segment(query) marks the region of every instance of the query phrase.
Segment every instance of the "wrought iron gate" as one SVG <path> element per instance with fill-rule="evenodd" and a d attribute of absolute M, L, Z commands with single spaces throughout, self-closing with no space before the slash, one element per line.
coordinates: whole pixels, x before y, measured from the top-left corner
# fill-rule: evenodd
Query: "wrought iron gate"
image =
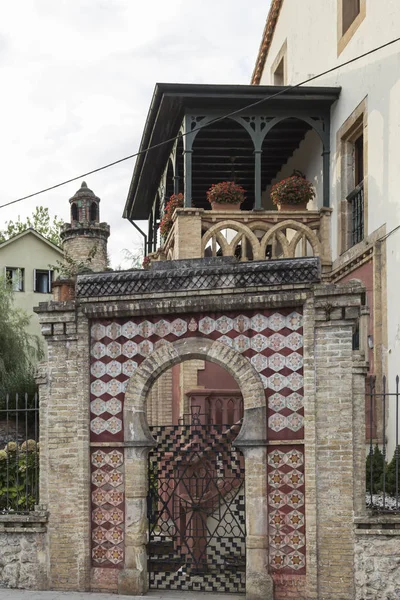
<path fill-rule="evenodd" d="M 244 460 L 240 451 L 233 448 L 232 442 L 239 432 L 238 425 L 207 425 L 196 424 L 152 427 L 151 431 L 157 442 L 157 447 L 151 451 L 149 458 L 149 490 L 148 505 L 149 527 L 149 588 L 163 589 L 220 592 L 245 592 L 245 507 L 244 484 Z"/>

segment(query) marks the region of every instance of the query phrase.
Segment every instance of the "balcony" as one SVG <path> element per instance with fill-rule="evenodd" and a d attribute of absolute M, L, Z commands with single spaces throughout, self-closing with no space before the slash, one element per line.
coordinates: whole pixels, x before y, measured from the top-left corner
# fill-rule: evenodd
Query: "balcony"
<path fill-rule="evenodd" d="M 276 86 L 228 86 L 157 84 L 150 109 L 123 216 L 133 223 L 147 218 L 149 230 L 144 234 L 146 250 L 150 261 L 221 256 L 234 256 L 243 261 L 320 256 L 323 271 L 328 270 L 331 263 L 330 234 L 330 108 L 340 95 L 340 88 L 314 87 L 287 90 Z M 314 186 L 316 198 L 308 206 L 308 210 L 284 212 L 276 210 L 270 198 L 271 186 L 299 169 Z M 205 195 L 212 184 L 231 180 L 245 188 L 246 199 L 239 212 L 211 211 Z M 172 228 L 165 240 L 160 237 L 159 227 L 165 205 L 171 195 L 179 193 L 184 195 L 184 209 L 176 209 Z"/>
<path fill-rule="evenodd" d="M 318 210 L 289 212 L 279 211 L 212 211 L 190 208 L 192 209 L 176 209 L 173 219 L 173 227 L 159 251 L 149 255 L 150 261 L 225 256 L 235 257 L 242 261 L 280 259 L 278 258 L 320 257 L 322 272 L 331 269 L 330 218 L 332 209 L 322 208 Z"/>

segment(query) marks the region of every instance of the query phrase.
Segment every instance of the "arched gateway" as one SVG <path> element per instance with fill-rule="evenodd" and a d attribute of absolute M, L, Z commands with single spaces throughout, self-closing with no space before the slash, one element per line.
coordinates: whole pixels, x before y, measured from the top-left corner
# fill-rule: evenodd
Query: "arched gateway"
<path fill-rule="evenodd" d="M 198 337 L 192 337 L 163 345 L 148 356 L 130 379 L 126 390 L 124 406 L 124 437 L 127 448 L 125 458 L 125 501 L 127 517 L 125 527 L 125 564 L 119 579 L 119 589 L 121 593 L 139 594 L 147 591 L 149 583 L 147 562 L 148 522 L 148 491 L 149 485 L 148 452 L 156 443 L 147 424 L 146 413 L 146 397 L 154 382 L 169 368 L 184 361 L 196 359 L 209 360 L 226 369 L 236 380 L 243 396 L 244 412 L 242 429 L 233 443 L 243 452 L 247 476 L 245 483 L 246 527 L 246 562 L 245 577 L 247 594 L 264 592 L 267 599 L 272 591 L 272 581 L 267 572 L 268 556 L 265 542 L 267 529 L 266 434 L 266 408 L 264 388 L 259 375 L 250 362 L 237 351 L 220 342 Z M 168 500 L 156 491 L 161 482 L 149 487 L 155 491 L 153 498 L 160 505 L 155 509 L 160 519 L 160 525 L 166 525 L 173 543 L 188 554 L 185 567 L 190 566 L 194 576 L 162 573 L 158 577 L 170 583 L 186 584 L 202 591 L 216 589 L 229 590 L 229 583 L 240 587 L 241 579 L 240 574 L 226 573 L 229 551 L 233 561 L 238 543 L 231 535 L 230 547 L 223 551 L 227 542 L 215 536 L 212 558 L 207 548 L 207 532 L 197 535 L 203 521 L 200 504 L 191 513 L 190 522 L 183 527 L 181 522 L 186 516 L 176 515 L 175 520 L 170 506 L 173 494 L 183 485 L 190 496 L 189 483 L 183 481 L 177 465 L 169 464 L 169 478 L 174 480 L 173 491 L 169 489 Z M 213 439 L 206 445 L 212 462 L 217 454 L 225 472 L 219 474 L 219 484 L 238 476 L 240 459 L 231 460 L 230 444 L 226 443 L 227 431 L 214 425 L 209 432 L 198 424 L 181 427 L 178 433 L 172 428 L 173 443 L 169 450 L 180 454 L 180 469 L 185 458 L 189 462 L 200 455 L 204 458 L 205 445 L 199 439 L 208 434 Z M 218 489 L 218 482 L 211 483 L 210 476 L 205 484 L 210 489 Z M 233 497 L 237 496 L 231 481 L 226 485 Z M 203 564 L 208 561 L 220 566 L 219 571 Z M 222 493 L 213 503 L 224 501 Z M 190 540 L 182 541 L 177 538 L 188 535 Z M 214 557 L 222 552 L 224 561 Z M 163 512 L 167 512 L 167 517 L 162 518 Z M 150 581 L 157 581 L 157 574 Z M 238 520 L 236 530 L 241 528 Z M 209 451 L 214 442 L 215 449 Z M 159 460 L 167 460 L 160 455 Z"/>

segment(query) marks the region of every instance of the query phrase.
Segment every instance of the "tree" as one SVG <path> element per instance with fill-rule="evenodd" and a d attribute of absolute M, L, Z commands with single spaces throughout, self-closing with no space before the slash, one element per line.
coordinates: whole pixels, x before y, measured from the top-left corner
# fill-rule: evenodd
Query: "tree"
<path fill-rule="evenodd" d="M 32 395 L 36 390 L 34 376 L 37 362 L 43 358 L 43 349 L 38 336 L 28 333 L 27 328 L 30 318 L 24 311 L 15 307 L 14 304 L 12 291 L 6 288 L 4 281 L 0 279 L 0 408 L 4 407 L 6 395 L 9 394 L 11 399 L 15 399 L 15 393 Z"/>
<path fill-rule="evenodd" d="M 3 242 L 9 239 L 15 235 L 24 231 L 29 228 L 32 228 L 47 239 L 55 244 L 61 246 L 60 229 L 64 222 L 56 216 L 51 220 L 48 208 L 41 206 L 37 206 L 31 217 L 27 217 L 25 221 L 21 221 L 20 214 L 15 222 L 11 220 L 6 222 L 6 228 L 0 232 L 0 242 Z"/>
<path fill-rule="evenodd" d="M 382 488 L 382 480 L 383 472 L 385 468 L 385 463 L 383 455 L 377 444 L 375 446 L 372 456 L 372 466 L 371 463 L 371 457 L 369 454 L 366 459 L 366 488 L 367 492 L 371 493 L 371 465 L 372 467 L 372 493 L 379 493 Z"/>

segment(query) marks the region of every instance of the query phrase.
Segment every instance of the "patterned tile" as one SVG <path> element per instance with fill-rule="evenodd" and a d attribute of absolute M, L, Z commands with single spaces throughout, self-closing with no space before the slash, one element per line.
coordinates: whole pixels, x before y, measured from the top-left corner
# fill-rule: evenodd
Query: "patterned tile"
<path fill-rule="evenodd" d="M 107 383 L 107 391 L 111 396 L 115 396 L 121 393 L 122 391 L 122 384 L 119 380 L 113 379 Z"/>
<path fill-rule="evenodd" d="M 279 570 L 284 568 L 286 565 L 286 555 L 282 552 L 271 552 L 270 555 L 270 563 L 271 567 L 275 570 Z"/>
<path fill-rule="evenodd" d="M 268 365 L 270 369 L 274 371 L 278 371 L 282 370 L 285 366 L 285 357 L 280 354 L 275 353 L 268 358 Z"/>
<path fill-rule="evenodd" d="M 256 354 L 251 358 L 251 362 L 252 364 L 258 372 L 260 372 L 266 369 L 268 365 L 268 361 L 267 357 L 266 357 L 261 354 Z"/>
<path fill-rule="evenodd" d="M 90 371 L 91 369 L 91 374 L 96 378 L 100 378 L 105 375 L 106 371 L 106 366 L 103 362 L 99 361 L 95 361 L 91 366 Z"/>
<path fill-rule="evenodd" d="M 98 341 L 104 338 L 106 329 L 105 326 L 99 323 L 97 323 L 91 326 L 91 336 L 94 340 Z"/>
<path fill-rule="evenodd" d="M 106 412 L 106 402 L 105 402 L 99 398 L 94 399 L 90 404 L 90 409 L 92 413 L 98 416 Z"/>
<path fill-rule="evenodd" d="M 237 336 L 234 340 L 234 348 L 239 352 L 243 352 L 249 349 L 250 347 L 250 342 L 248 337 L 242 334 Z"/>
<path fill-rule="evenodd" d="M 234 343 L 233 339 L 225 335 L 224 335 L 220 337 L 219 336 L 218 341 L 232 348 L 234 344 Z"/>
<path fill-rule="evenodd" d="M 128 358 L 131 358 L 137 354 L 138 350 L 137 344 L 132 341 L 133 340 L 129 340 L 123 344 L 122 347 L 122 355 Z"/>
<path fill-rule="evenodd" d="M 113 547 L 107 550 L 106 557 L 110 562 L 114 564 L 118 564 L 123 562 L 123 549 L 117 546 L 113 546 Z"/>
<path fill-rule="evenodd" d="M 109 414 L 115 415 L 121 412 L 122 410 L 122 402 L 116 398 L 112 398 L 112 399 L 106 402 L 105 404 L 106 412 L 111 413 Z"/>
<path fill-rule="evenodd" d="M 106 534 L 107 530 L 105 528 L 101 527 L 97 527 L 93 529 L 92 534 L 92 538 L 95 543 L 100 544 L 104 543 L 106 540 Z"/>
<path fill-rule="evenodd" d="M 278 333 L 274 333 L 268 340 L 268 344 L 271 349 L 275 352 L 279 352 L 281 350 L 285 347 L 285 342 L 286 338 L 282 335 Z"/>
<path fill-rule="evenodd" d="M 251 323 L 250 319 L 246 316 L 242 315 L 240 315 L 233 320 L 233 324 L 234 330 L 240 333 L 242 333 L 247 332 L 250 328 Z"/>
<path fill-rule="evenodd" d="M 128 321 L 122 325 L 122 334 L 125 338 L 130 339 L 136 336 L 137 334 L 137 326 L 134 322 Z"/>
<path fill-rule="evenodd" d="M 150 355 L 153 350 L 153 343 L 148 340 L 144 340 L 138 344 L 138 353 L 144 357 L 146 357 Z"/>
<path fill-rule="evenodd" d="M 199 322 L 198 327 L 200 332 L 206 335 L 207 335 L 215 331 L 215 321 L 209 317 L 203 317 Z"/>
<path fill-rule="evenodd" d="M 153 323 L 149 321 L 146 320 L 141 322 L 138 326 L 138 335 L 144 338 L 148 338 L 152 336 L 153 335 L 155 331 L 155 327 Z"/>
<path fill-rule="evenodd" d="M 106 350 L 107 356 L 111 357 L 113 360 L 121 355 L 121 344 L 115 341 L 113 341 L 107 345 Z"/>
<path fill-rule="evenodd" d="M 107 559 L 107 555 L 108 551 L 105 547 L 101 546 L 97 546 L 93 548 L 92 552 L 92 556 L 93 560 L 100 564 L 106 561 Z"/>
<path fill-rule="evenodd" d="M 110 542 L 116 545 L 121 543 L 124 539 L 124 532 L 122 528 L 120 527 L 113 527 L 106 532 L 106 539 Z"/>
<path fill-rule="evenodd" d="M 106 421 L 100 417 L 96 417 L 91 421 L 90 426 L 91 431 L 97 435 L 99 435 L 105 431 L 106 431 Z"/>
<path fill-rule="evenodd" d="M 296 530 L 287 535 L 286 538 L 286 544 L 296 549 L 297 550 L 302 547 L 305 546 L 305 535 Z"/>
<path fill-rule="evenodd" d="M 303 408 L 303 396 L 295 392 L 292 392 L 286 399 L 286 407 L 295 412 Z"/>
<path fill-rule="evenodd" d="M 285 363 L 288 368 L 294 371 L 297 371 L 303 367 L 303 358 L 300 354 L 296 353 L 293 353 L 285 357 Z"/>
<path fill-rule="evenodd" d="M 107 503 L 109 503 L 107 492 L 106 492 L 101 488 L 99 488 L 92 492 L 92 503 L 98 506 L 101 506 Z"/>
<path fill-rule="evenodd" d="M 91 460 L 92 464 L 96 467 L 99 468 L 105 465 L 106 463 L 106 455 L 103 451 L 99 450 L 92 453 Z"/>
<path fill-rule="evenodd" d="M 276 432 L 280 432 L 282 430 L 287 427 L 287 422 L 286 417 L 282 415 L 279 413 L 274 413 L 273 415 L 269 417 L 268 422 L 268 424 L 269 428 Z"/>
<path fill-rule="evenodd" d="M 108 511 L 107 517 L 107 521 L 114 525 L 118 525 L 122 523 L 124 519 L 124 515 L 123 511 L 117 508 L 113 508 L 112 510 Z"/>
<path fill-rule="evenodd" d="M 171 332 L 171 327 L 170 323 L 166 320 L 162 319 L 156 323 L 155 326 L 155 331 L 154 331 L 156 335 L 162 338 L 170 334 Z"/>
<path fill-rule="evenodd" d="M 121 472 L 117 470 L 114 470 L 109 473 L 108 483 L 112 486 L 117 487 L 123 484 L 123 476 Z"/>
<path fill-rule="evenodd" d="M 233 320 L 230 318 L 226 316 L 220 316 L 215 322 L 215 331 L 216 331 L 220 333 L 225 334 L 233 330 Z"/>
<path fill-rule="evenodd" d="M 123 502 L 123 492 L 113 490 L 106 493 L 106 498 L 108 503 L 114 506 L 117 506 Z"/>
<path fill-rule="evenodd" d="M 268 349 L 268 338 L 265 336 L 260 334 L 256 334 L 255 336 L 250 339 L 250 344 L 252 349 L 259 353 L 263 352 L 267 347 Z"/>
<path fill-rule="evenodd" d="M 99 359 L 103 358 L 106 354 L 106 348 L 104 344 L 100 342 L 96 342 L 92 347 L 91 352 L 91 354 L 94 358 Z"/>
<path fill-rule="evenodd" d="M 251 318 L 251 322 L 250 326 L 252 330 L 257 332 L 259 333 L 264 330 L 268 328 L 268 317 L 259 313 Z"/>
<path fill-rule="evenodd" d="M 106 428 L 110 433 L 115 434 L 122 430 L 122 421 L 116 417 L 115 416 L 106 421 Z"/>
<path fill-rule="evenodd" d="M 288 382 L 287 378 L 282 375 L 278 373 L 275 373 L 275 374 L 268 378 L 268 384 L 269 388 L 275 391 L 279 391 L 285 387 L 287 386 Z"/>
<path fill-rule="evenodd" d="M 276 412 L 278 412 L 282 410 L 286 407 L 286 401 L 285 397 L 278 393 L 275 393 L 268 398 L 268 407 L 272 410 Z"/>
<path fill-rule="evenodd" d="M 268 328 L 276 332 L 281 330 L 282 329 L 286 326 L 286 321 L 285 317 L 278 313 L 275 313 L 269 317 L 268 322 Z"/>
<path fill-rule="evenodd" d="M 99 507 L 92 512 L 92 519 L 97 525 L 101 525 L 108 521 L 108 512 L 103 509 Z"/>
<path fill-rule="evenodd" d="M 294 469 L 284 476 L 285 483 L 291 487 L 295 488 L 296 489 L 301 486 L 304 485 L 304 474 L 298 470 Z"/>
<path fill-rule="evenodd" d="M 295 391 L 296 391 L 303 387 L 303 376 L 296 372 L 293 372 L 287 376 L 287 384 L 289 388 Z"/>
<path fill-rule="evenodd" d="M 294 468 L 298 468 L 299 466 L 303 465 L 304 459 L 303 460 L 303 455 L 300 451 L 293 449 L 286 453 L 285 453 L 283 458 L 285 463 L 289 465 Z"/>
<path fill-rule="evenodd" d="M 285 463 L 285 459 L 286 455 L 285 453 L 278 450 L 274 450 L 268 454 L 268 464 L 273 467 L 277 468 L 284 465 Z"/>
<path fill-rule="evenodd" d="M 287 316 L 286 319 L 286 326 L 287 328 L 292 330 L 296 330 L 300 329 L 303 325 L 303 316 L 297 312 L 293 312 Z"/>
<path fill-rule="evenodd" d="M 116 377 L 121 374 L 122 370 L 122 366 L 121 363 L 115 360 L 112 360 L 111 362 L 107 364 L 106 368 L 107 370 L 107 374 L 111 376 L 112 377 Z"/>
<path fill-rule="evenodd" d="M 303 513 L 296 510 L 287 514 L 285 518 L 285 523 L 291 527 L 298 529 L 304 526 L 305 517 Z"/>
<path fill-rule="evenodd" d="M 298 570 L 304 568 L 305 564 L 305 558 L 304 554 L 303 554 L 298 551 L 297 551 L 290 553 L 287 557 L 287 562 L 289 567 L 295 570 Z"/>
<path fill-rule="evenodd" d="M 304 425 L 304 417 L 296 413 L 293 413 L 286 417 L 286 427 L 292 431 L 296 432 L 300 430 Z"/>
<path fill-rule="evenodd" d="M 276 509 L 280 508 L 286 504 L 286 499 L 285 495 L 281 492 L 277 490 L 275 490 L 269 494 L 268 499 L 269 505 Z"/>
<path fill-rule="evenodd" d="M 277 470 L 272 470 L 268 475 L 268 483 L 271 487 L 276 488 L 282 486 L 285 482 L 285 477 L 283 473 L 281 471 Z"/>
<path fill-rule="evenodd" d="M 122 329 L 120 325 L 114 322 L 107 326 L 106 330 L 106 334 L 110 339 L 115 340 L 119 337 L 121 336 Z"/>
<path fill-rule="evenodd" d="M 285 514 L 277 510 L 275 511 L 269 511 L 269 522 L 270 530 L 274 531 L 277 529 L 282 529 L 285 525 L 286 523 Z"/>
<path fill-rule="evenodd" d="M 300 491 L 296 490 L 287 495 L 287 502 L 288 506 L 293 507 L 291 508 L 297 509 L 302 506 L 303 506 L 304 502 L 304 496 Z"/>
<path fill-rule="evenodd" d="M 98 379 L 91 383 L 91 393 L 97 397 L 103 395 L 107 390 L 107 384 L 100 380 Z"/>
<path fill-rule="evenodd" d="M 99 470 L 95 470 L 92 474 L 92 483 L 97 487 L 101 487 L 105 485 L 109 481 L 109 477 L 108 473 L 102 470 L 98 469 Z"/>
<path fill-rule="evenodd" d="M 292 349 L 290 350 L 296 351 L 300 349 L 303 345 L 303 336 L 296 332 L 294 332 L 287 336 L 285 342 L 286 347 Z"/>
<path fill-rule="evenodd" d="M 187 333 L 187 322 L 182 319 L 175 319 L 171 324 L 171 333 L 178 337 L 180 337 Z"/>

